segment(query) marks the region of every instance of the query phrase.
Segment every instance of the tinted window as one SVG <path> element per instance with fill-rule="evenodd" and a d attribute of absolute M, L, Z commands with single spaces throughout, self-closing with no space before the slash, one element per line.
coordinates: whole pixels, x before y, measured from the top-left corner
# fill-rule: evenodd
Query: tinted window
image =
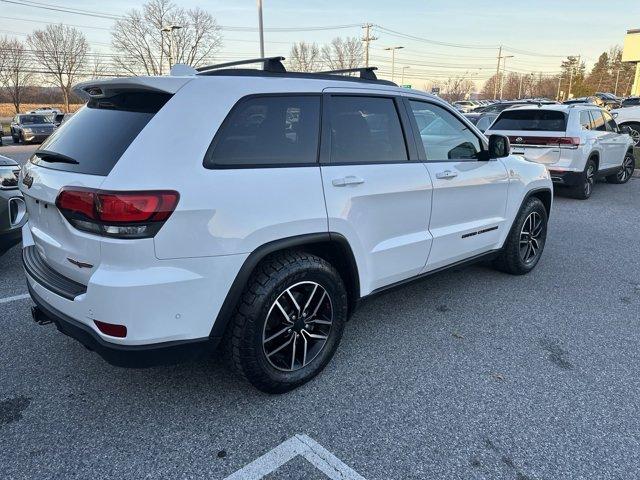
<path fill-rule="evenodd" d="M 630 106 L 639 105 L 640 103 L 640 98 L 631 98 L 627 99 L 622 102 L 622 106 Z"/>
<path fill-rule="evenodd" d="M 591 117 L 588 111 L 585 110 L 580 112 L 580 123 L 583 128 L 587 129 L 591 129 Z"/>
<path fill-rule="evenodd" d="M 331 162 L 360 163 L 365 163 L 408 160 L 405 142 L 398 114 L 393 99 L 359 96 L 334 96 L 331 101 L 329 124 L 331 131 Z"/>
<path fill-rule="evenodd" d="M 23 125 L 51 123 L 50 118 L 43 115 L 28 115 L 19 115 L 19 123 Z"/>
<path fill-rule="evenodd" d="M 590 110 L 591 113 L 593 121 L 593 129 L 595 130 L 602 131 L 606 131 L 606 127 L 604 118 L 599 110 Z"/>
<path fill-rule="evenodd" d="M 46 162 L 35 154 L 30 161 L 44 167 L 80 173 L 107 176 L 124 152 L 156 113 L 161 109 L 171 96 L 167 94 L 130 92 L 107 98 L 92 100 L 61 127 L 41 145 L 40 150 L 57 153 L 75 160 L 78 164 L 55 162 Z"/>
<path fill-rule="evenodd" d="M 607 112 L 603 111 L 601 112 L 604 118 L 606 126 L 607 131 L 616 132 L 618 131 L 617 125 L 615 121 L 611 115 Z"/>
<path fill-rule="evenodd" d="M 443 161 L 455 159 L 467 159 L 476 158 L 477 153 L 481 151 L 480 140 L 468 128 L 468 127 L 455 116 L 443 108 L 429 103 L 411 100 L 410 103 L 412 111 L 417 123 L 424 150 L 428 161 Z"/>
<path fill-rule="evenodd" d="M 211 168 L 217 166 L 238 166 L 292 164 L 311 164 L 317 161 L 320 120 L 320 98 L 316 96 L 266 96 L 252 98 L 242 101 L 234 108 L 216 136 L 204 163 L 204 167 Z"/>
<path fill-rule="evenodd" d="M 491 130 L 541 131 L 566 131 L 566 118 L 564 113 L 557 111 L 547 110 L 517 109 L 519 110 L 505 111 L 498 117 Z"/>

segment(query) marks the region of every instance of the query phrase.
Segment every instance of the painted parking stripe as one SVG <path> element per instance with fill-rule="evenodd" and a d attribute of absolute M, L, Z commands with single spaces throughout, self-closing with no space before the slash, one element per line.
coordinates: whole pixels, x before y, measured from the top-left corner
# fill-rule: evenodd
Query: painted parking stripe
<path fill-rule="evenodd" d="M 364 478 L 323 447 L 305 434 L 297 434 L 226 478 L 225 480 L 258 480 L 275 471 L 280 467 L 297 456 L 301 456 L 332 480 L 365 480 Z"/>
<path fill-rule="evenodd" d="M 21 295 L 13 296 L 0 299 L 0 304 L 10 303 L 11 302 L 25 299 L 30 298 L 30 294 L 23 294 Z"/>

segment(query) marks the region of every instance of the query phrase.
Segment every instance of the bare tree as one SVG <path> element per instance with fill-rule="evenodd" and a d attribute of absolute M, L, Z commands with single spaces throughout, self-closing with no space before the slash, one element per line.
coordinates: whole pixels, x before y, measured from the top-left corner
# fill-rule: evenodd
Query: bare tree
<path fill-rule="evenodd" d="M 473 82 L 463 75 L 460 76 L 450 77 L 443 83 L 443 97 L 450 101 L 457 101 L 465 99 L 471 92 L 475 86 Z"/>
<path fill-rule="evenodd" d="M 331 43 L 322 47 L 321 54 L 321 59 L 327 68 L 332 69 L 346 69 L 355 68 L 359 66 L 363 63 L 364 49 L 362 42 L 359 38 L 353 37 L 348 37 L 345 39 L 338 37 L 333 39 Z"/>
<path fill-rule="evenodd" d="M 196 67 L 211 62 L 212 58 L 222 45 L 220 29 L 212 15 L 198 7 L 186 10 L 178 6 L 170 0 L 151 0 L 143 5 L 142 10 L 133 9 L 116 22 L 112 34 L 112 45 L 117 54 L 114 61 L 117 66 L 131 74 L 162 75 L 165 70 L 165 62 L 173 55 L 174 63 L 183 63 Z M 162 29 L 171 25 L 182 27 L 170 33 L 163 33 Z M 171 52 L 171 39 L 168 35 L 174 35 L 174 51 Z"/>
<path fill-rule="evenodd" d="M 26 38 L 35 58 L 45 71 L 47 76 L 52 76 L 54 84 L 58 86 L 61 90 L 66 111 L 69 112 L 69 101 L 73 84 L 77 82 L 81 76 L 86 63 L 88 48 L 88 44 L 84 35 L 76 28 L 59 24 L 52 24 L 41 30 L 36 30 Z"/>
<path fill-rule="evenodd" d="M 320 52 L 317 45 L 314 43 L 307 43 L 303 41 L 296 43 L 292 47 L 289 56 L 289 66 L 292 71 L 309 72 L 317 71 L 320 61 Z"/>
<path fill-rule="evenodd" d="M 17 40 L 8 40 L 6 37 L 0 40 L 0 55 L 3 57 L 0 64 L 0 83 L 4 86 L 13 105 L 16 113 L 20 113 L 20 108 L 28 83 L 33 75 L 32 67 L 29 63 L 24 44 Z"/>

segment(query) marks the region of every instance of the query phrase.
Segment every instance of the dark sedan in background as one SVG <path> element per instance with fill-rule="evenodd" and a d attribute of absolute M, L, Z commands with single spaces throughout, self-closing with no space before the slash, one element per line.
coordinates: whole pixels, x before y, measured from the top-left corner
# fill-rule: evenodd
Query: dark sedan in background
<path fill-rule="evenodd" d="M 20 169 L 18 163 L 11 159 L 0 155 L 0 256 L 12 247 L 21 241 L 21 231 L 22 227 L 26 222 L 26 210 L 24 201 L 18 187 L 18 176 Z"/>
<path fill-rule="evenodd" d="M 11 125 L 11 135 L 14 143 L 24 143 L 31 142 L 40 143 L 47 139 L 54 131 L 56 127 L 50 117 L 42 114 L 18 114 L 13 119 Z"/>

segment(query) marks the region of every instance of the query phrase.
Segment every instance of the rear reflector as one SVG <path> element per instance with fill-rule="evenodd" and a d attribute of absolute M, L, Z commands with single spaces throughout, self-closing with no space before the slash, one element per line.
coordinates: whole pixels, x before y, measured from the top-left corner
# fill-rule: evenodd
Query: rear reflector
<path fill-rule="evenodd" d="M 567 148 L 577 148 L 580 144 L 580 137 L 544 137 L 530 136 L 522 137 L 510 136 L 509 139 L 513 147 L 514 146 L 545 146 Z"/>
<path fill-rule="evenodd" d="M 99 321 L 94 319 L 94 322 L 100 331 L 104 334 L 109 336 L 122 338 L 126 337 L 127 333 L 127 327 L 123 325 L 113 324 L 108 323 Z"/>
<path fill-rule="evenodd" d="M 81 188 L 67 187 L 60 192 L 56 201 L 56 205 L 65 218 L 77 229 L 101 235 L 119 238 L 148 238 L 154 236 L 176 208 L 180 195 L 174 191 L 113 192 Z"/>

